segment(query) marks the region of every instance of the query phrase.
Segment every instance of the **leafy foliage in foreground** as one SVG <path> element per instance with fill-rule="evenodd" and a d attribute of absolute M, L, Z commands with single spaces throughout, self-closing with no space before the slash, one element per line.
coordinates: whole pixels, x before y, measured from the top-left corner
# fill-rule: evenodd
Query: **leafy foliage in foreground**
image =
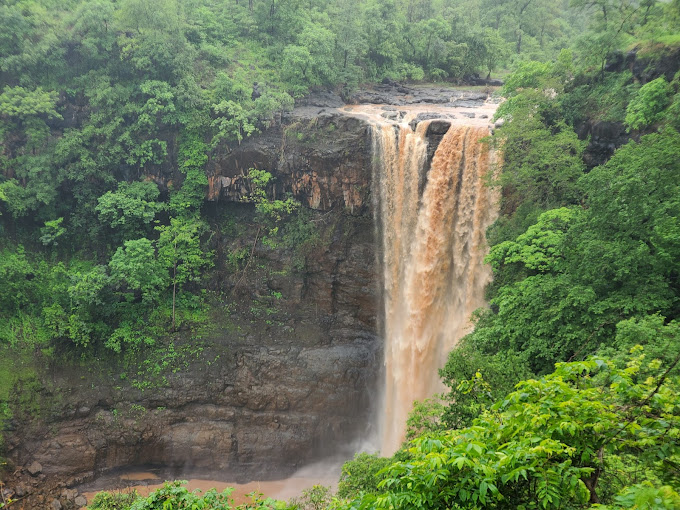
<path fill-rule="evenodd" d="M 366 453 L 357 453 L 353 460 L 348 461 L 343 464 L 341 476 L 339 481 L 337 495 L 341 498 L 352 498 L 356 497 L 362 493 L 376 492 L 379 484 L 385 477 L 381 474 L 391 464 L 392 459 L 378 456 L 378 455 Z"/>
<path fill-rule="evenodd" d="M 232 510 L 260 509 L 265 510 L 282 510 L 287 508 L 286 504 L 269 499 L 263 499 L 257 494 L 253 493 L 252 502 L 236 506 L 233 505 L 233 500 L 230 496 L 234 489 L 227 489 L 219 494 L 214 488 L 202 494 L 198 491 L 190 491 L 183 485 L 187 483 L 180 480 L 166 483 L 147 497 L 140 497 L 136 493 L 128 494 L 119 494 L 103 492 L 96 495 L 93 502 L 87 509 L 92 510 Z"/>
<path fill-rule="evenodd" d="M 412 441 L 406 448 L 407 459 L 394 463 L 383 471 L 384 479 L 377 484 L 381 492 L 367 494 L 353 503 L 340 504 L 339 508 L 385 509 L 410 508 L 495 508 L 554 509 L 584 508 L 590 504 L 611 503 L 613 508 L 632 498 L 660 498 L 668 503 L 657 508 L 671 508 L 678 495 L 671 487 L 680 483 L 680 380 L 677 368 L 680 358 L 650 359 L 638 345 L 623 362 L 594 357 L 582 362 L 559 363 L 554 372 L 542 378 L 523 381 L 509 394 L 473 421 L 470 427 L 426 434 Z M 647 488 L 638 485 L 641 479 L 651 483 Z M 680 345 L 676 330 L 675 347 Z"/>
<path fill-rule="evenodd" d="M 126 510 L 139 497 L 136 491 L 130 492 L 101 492 L 96 494 L 92 502 L 88 507 L 89 510 Z"/>

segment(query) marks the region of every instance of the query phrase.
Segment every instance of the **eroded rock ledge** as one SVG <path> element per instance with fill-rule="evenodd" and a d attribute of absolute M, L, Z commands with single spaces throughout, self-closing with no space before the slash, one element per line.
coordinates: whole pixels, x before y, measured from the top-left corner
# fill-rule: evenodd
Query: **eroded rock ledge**
<path fill-rule="evenodd" d="M 232 304 L 214 303 L 214 327 L 196 343 L 188 334 L 175 337 L 175 349 L 184 353 L 177 368 L 164 375 L 167 379 L 141 388 L 122 367 L 92 360 L 81 367 L 37 358 L 39 378 L 17 388 L 15 399 L 35 394 L 37 413 L 16 414 L 7 437 L 8 454 L 17 471 L 6 481 L 21 489 L 25 499 L 40 507 L 56 497 L 64 508 L 73 507 L 74 494 L 62 492 L 119 467 L 154 464 L 176 469 L 179 476 L 188 469 L 239 481 L 291 473 L 303 464 L 337 452 L 371 433 L 373 401 L 382 364 L 381 345 L 377 330 L 378 293 L 371 197 L 372 162 L 368 123 L 339 111 L 343 101 L 329 93 L 309 98 L 268 130 L 243 142 L 240 146 L 219 148 L 208 163 L 209 193 L 216 229 L 212 241 L 218 255 L 211 287 L 231 296 Z M 249 193 L 246 175 L 249 168 L 268 170 L 277 177 L 270 196 L 281 197 L 289 192 L 313 210 L 311 220 L 319 226 L 322 242 L 306 257 L 304 267 L 291 270 L 291 253 L 258 245 L 255 252 L 263 267 L 252 267 L 246 282 L 239 285 L 240 274 L 226 269 L 230 247 L 252 246 L 254 233 L 245 233 L 242 239 L 227 238 L 218 227 L 219 211 L 233 207 L 226 214 L 249 214 L 239 202 Z M 461 97 L 456 91 L 441 90 L 406 94 L 412 99 L 428 93 L 431 101 L 482 101 L 482 96 Z M 429 135 L 433 153 L 446 127 L 434 126 Z M 382 88 L 378 92 L 396 104 L 406 100 L 402 91 L 391 96 Z M 28 467 L 37 462 L 42 466 L 38 474 L 31 474 Z M 272 301 L 279 293 L 284 299 Z"/>
<path fill-rule="evenodd" d="M 248 196 L 249 189 L 246 177 L 250 168 L 268 170 L 278 178 L 270 194 L 277 198 L 289 192 L 298 200 L 312 209 L 326 211 L 339 208 L 354 215 L 368 214 L 370 207 L 371 157 L 369 129 L 368 123 L 361 119 L 347 115 L 340 110 L 345 104 L 340 97 L 328 92 L 322 92 L 311 95 L 299 102 L 295 109 L 262 134 L 249 138 L 236 147 L 221 146 L 216 152 L 208 164 L 209 186 L 208 199 L 213 201 L 224 200 L 239 201 Z M 414 88 L 392 83 L 358 92 L 349 98 L 349 104 L 382 104 L 387 107 L 419 104 L 474 108 L 482 106 L 489 96 L 488 92 L 467 92 L 449 88 L 435 87 Z M 443 133 L 434 130 L 427 136 L 431 139 L 430 148 L 433 154 Z"/>

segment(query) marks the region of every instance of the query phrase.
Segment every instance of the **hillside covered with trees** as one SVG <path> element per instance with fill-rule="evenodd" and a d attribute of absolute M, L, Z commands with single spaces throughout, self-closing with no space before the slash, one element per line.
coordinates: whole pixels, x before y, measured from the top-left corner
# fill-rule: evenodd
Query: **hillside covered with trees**
<path fill-rule="evenodd" d="M 30 360 L 36 357 L 81 370 L 95 362 L 152 360 L 178 335 L 201 336 L 213 310 L 231 299 L 208 284 L 215 265 L 215 220 L 206 201 L 208 161 L 272 126 L 308 93 L 331 90 L 346 98 L 359 89 L 382 81 L 484 83 L 484 77 L 504 77 L 498 127 L 488 142 L 502 154 L 502 168 L 488 184 L 501 190 L 501 215 L 488 233 L 494 280 L 486 293 L 491 306 L 476 313 L 474 332 L 463 339 L 440 374 L 451 392 L 440 400 L 416 404 L 406 444 L 391 460 L 363 454 L 346 464 L 335 501 L 322 491 L 288 506 L 296 508 L 628 508 L 680 508 L 680 282 L 680 2 L 647 0 L 332 0 L 10 0 L 0 4 L 0 433 L 17 414 L 31 413 L 32 399 L 16 396 L 17 382 L 33 377 Z M 267 195 L 271 174 L 258 170 L 249 175 L 247 201 L 257 220 L 255 244 L 269 242 L 268 249 L 318 243 L 305 209 L 291 198 Z M 231 508 L 227 497 L 211 494 L 199 498 L 174 485 L 158 495 L 124 503 L 101 500 L 95 508 Z M 233 273 L 247 272 L 254 250 L 248 245 L 228 256 Z M 248 508 L 286 508 L 285 504 L 259 500 Z M 163 362 L 153 361 L 137 383 L 140 387 Z"/>
<path fill-rule="evenodd" d="M 571 19 L 551 2 L 492 2 L 483 6 L 444 2 L 320 2 L 286 1 L 214 2 L 132 1 L 118 2 L 62 1 L 8 2 L 2 6 L 1 114 L 3 239 L 2 338 L 8 343 L 37 340 L 81 347 L 107 345 L 118 351 L 121 345 L 145 343 L 167 330 L 169 322 L 160 311 L 170 290 L 179 295 L 211 262 L 210 252 L 198 248 L 206 227 L 200 215 L 206 182 L 203 170 L 210 154 L 220 144 L 234 144 L 274 123 L 280 112 L 291 108 L 295 99 L 313 88 L 328 87 L 347 95 L 362 83 L 391 79 L 444 79 L 458 81 L 476 72 L 484 74 L 516 58 L 548 58 L 573 37 L 582 15 L 575 11 Z M 158 177 L 165 172 L 178 174 L 169 184 Z M 201 297 L 186 293 L 186 304 Z"/>

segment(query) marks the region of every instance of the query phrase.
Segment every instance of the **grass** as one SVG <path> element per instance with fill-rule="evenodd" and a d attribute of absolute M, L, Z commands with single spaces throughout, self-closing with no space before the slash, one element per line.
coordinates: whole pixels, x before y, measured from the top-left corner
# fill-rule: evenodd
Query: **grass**
<path fill-rule="evenodd" d="M 0 348 L 0 402 L 8 400 L 12 389 L 18 380 L 34 377 L 36 373 L 32 363 L 32 356 L 30 350 L 5 345 Z"/>
<path fill-rule="evenodd" d="M 668 54 L 680 49 L 680 33 L 671 33 L 651 37 L 652 38 L 636 42 L 639 47 L 638 56 L 647 57 L 660 57 Z"/>

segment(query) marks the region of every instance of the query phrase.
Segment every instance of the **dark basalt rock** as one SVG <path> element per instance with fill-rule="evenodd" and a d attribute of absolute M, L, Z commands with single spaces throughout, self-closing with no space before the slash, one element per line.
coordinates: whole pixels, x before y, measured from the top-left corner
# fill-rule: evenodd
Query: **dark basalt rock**
<path fill-rule="evenodd" d="M 55 497 L 66 510 L 77 497 L 61 498 L 61 490 L 90 481 L 99 475 L 121 467 L 148 464 L 215 474 L 241 481 L 288 474 L 305 463 L 339 451 L 353 439 L 368 435 L 374 406 L 371 400 L 381 369 L 381 345 L 376 325 L 378 294 L 373 217 L 371 208 L 372 160 L 368 123 L 359 118 L 340 113 L 336 95 L 316 92 L 261 133 L 234 147 L 219 146 L 208 164 L 210 207 L 205 207 L 214 225 L 211 248 L 218 254 L 209 289 L 231 296 L 230 309 L 213 308 L 215 329 L 201 340 L 200 355 L 189 359 L 180 371 L 166 374 L 167 382 L 142 389 L 120 375 L 127 369 L 109 362 L 94 366 L 84 375 L 82 368 L 52 367 L 45 359 L 40 394 L 49 410 L 40 419 L 15 416 L 7 441 L 8 454 L 23 478 L 13 486 L 25 486 L 35 500 L 34 508 L 46 508 Z M 245 248 L 250 252 L 256 233 L 247 231 L 239 237 L 230 237 L 218 227 L 222 218 L 233 216 L 239 224 L 252 224 L 253 206 L 240 203 L 250 192 L 245 176 L 250 168 L 269 170 L 276 180 L 267 192 L 274 199 L 289 193 L 311 209 L 310 220 L 318 230 L 319 243 L 304 254 L 302 266 L 295 266 L 293 248 L 274 249 L 257 242 L 253 252 L 259 262 L 246 271 L 234 271 L 227 261 L 229 253 Z M 436 100 L 444 104 L 466 98 L 477 103 L 484 95 L 464 94 L 444 88 L 419 90 L 388 83 L 377 91 L 358 94 L 383 94 L 388 101 L 383 113 L 403 117 L 397 105 Z M 451 124 L 437 113 L 422 113 L 415 122 L 428 121 L 428 162 Z M 177 349 L 196 347 L 188 334 L 178 334 L 173 340 Z M 34 477 L 20 467 L 41 464 Z"/>
<path fill-rule="evenodd" d="M 441 87 L 410 87 L 402 85 L 397 86 L 390 82 L 376 86 L 371 90 L 361 90 L 350 96 L 349 102 L 353 104 L 382 104 L 396 106 L 402 106 L 416 104 L 444 104 L 458 106 L 478 107 L 488 98 L 490 94 L 476 92 L 462 91 L 451 88 Z"/>
<path fill-rule="evenodd" d="M 486 98 L 483 99 L 479 98 L 471 98 L 467 99 L 462 99 L 454 101 L 451 106 L 467 108 L 474 108 L 482 106 Z"/>
<path fill-rule="evenodd" d="M 308 106 L 313 107 L 336 108 L 342 107 L 345 103 L 339 95 L 329 91 L 315 91 L 301 98 L 296 101 L 296 106 L 301 107 Z"/>
<path fill-rule="evenodd" d="M 666 49 L 660 48 L 658 52 L 650 53 L 643 53 L 637 48 L 625 53 L 617 50 L 608 55 L 604 69 L 605 72 L 610 72 L 619 73 L 628 69 L 632 72 L 635 80 L 643 84 L 663 76 L 670 82 L 680 69 L 680 49 Z"/>
<path fill-rule="evenodd" d="M 390 120 L 397 121 L 401 121 L 406 113 L 407 112 L 395 110 L 391 110 L 389 111 L 385 111 L 382 115 L 382 117 Z"/>
<path fill-rule="evenodd" d="M 636 80 L 643 84 L 663 76 L 670 82 L 680 70 L 680 48 L 673 50 L 668 50 L 660 54 L 648 55 L 635 54 L 634 59 L 631 58 L 632 62 L 629 66 Z"/>
<path fill-rule="evenodd" d="M 630 136 L 626 131 L 625 127 L 622 123 L 599 121 L 597 122 L 585 122 L 577 128 L 577 135 L 582 141 L 590 137 L 590 141 L 584 153 L 583 157 L 587 167 L 590 168 L 606 163 L 613 154 L 617 148 L 626 143 L 630 140 Z"/>
<path fill-rule="evenodd" d="M 451 125 L 450 121 L 442 120 L 433 120 L 429 125 L 426 134 L 427 138 L 433 135 L 444 135 L 449 129 Z"/>
<path fill-rule="evenodd" d="M 309 208 L 325 211 L 337 209 L 358 215 L 366 213 L 370 205 L 369 195 L 371 172 L 371 165 L 369 149 L 368 125 L 360 119 L 345 115 L 334 109 L 324 109 L 320 112 L 312 107 L 296 108 L 286 120 L 286 126 L 274 126 L 258 136 L 249 138 L 236 147 L 220 146 L 207 166 L 209 185 L 208 200 L 214 201 L 225 200 L 238 202 L 248 195 L 249 190 L 246 176 L 250 168 L 270 171 L 276 178 L 275 186 L 269 191 L 275 198 L 289 193 Z"/>
<path fill-rule="evenodd" d="M 444 115 L 443 117 L 441 113 L 431 112 L 423 112 L 425 113 L 420 113 L 409 124 L 412 130 L 416 130 L 417 125 L 421 122 L 429 120 L 435 120 L 444 118 L 455 119 L 455 116 L 451 115 Z M 450 125 L 450 122 L 445 124 Z"/>
<path fill-rule="evenodd" d="M 472 74 L 470 75 L 465 75 L 463 78 L 462 83 L 467 85 L 482 86 L 492 86 L 496 87 L 503 86 L 504 82 L 498 79 L 482 78 L 477 74 Z"/>
<path fill-rule="evenodd" d="M 636 52 L 632 51 L 625 53 L 621 51 L 617 50 L 607 57 L 607 61 L 604 69 L 606 73 L 607 72 L 621 72 L 630 67 L 635 60 L 636 56 Z"/>

